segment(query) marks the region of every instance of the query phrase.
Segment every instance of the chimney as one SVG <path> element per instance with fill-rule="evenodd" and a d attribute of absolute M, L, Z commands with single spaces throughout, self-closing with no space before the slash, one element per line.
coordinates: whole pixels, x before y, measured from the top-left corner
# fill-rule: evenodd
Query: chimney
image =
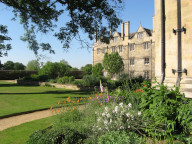
<path fill-rule="evenodd" d="M 95 32 L 95 44 L 97 41 L 97 32 Z"/>
<path fill-rule="evenodd" d="M 127 21 L 125 23 L 125 38 L 128 39 L 130 38 L 130 23 L 131 22 Z"/>
<path fill-rule="evenodd" d="M 125 39 L 124 38 L 124 23 L 122 21 L 121 26 L 121 38 Z"/>
<path fill-rule="evenodd" d="M 110 28 L 110 36 L 112 36 L 112 25 Z"/>

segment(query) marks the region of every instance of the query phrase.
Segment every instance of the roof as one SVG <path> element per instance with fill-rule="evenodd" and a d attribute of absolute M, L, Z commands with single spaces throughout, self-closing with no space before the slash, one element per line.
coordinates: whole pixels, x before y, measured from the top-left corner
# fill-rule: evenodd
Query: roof
<path fill-rule="evenodd" d="M 147 35 L 152 36 L 152 30 L 145 28 L 143 29 L 149 34 Z"/>

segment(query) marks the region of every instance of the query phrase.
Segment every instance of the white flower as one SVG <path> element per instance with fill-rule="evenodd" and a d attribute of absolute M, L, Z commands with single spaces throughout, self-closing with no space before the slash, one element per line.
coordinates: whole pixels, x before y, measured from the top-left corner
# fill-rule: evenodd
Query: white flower
<path fill-rule="evenodd" d="M 127 127 L 130 128 L 130 126 Z"/>
<path fill-rule="evenodd" d="M 119 106 L 123 108 L 123 103 L 120 103 Z"/>
<path fill-rule="evenodd" d="M 112 123 L 112 119 L 110 119 L 110 123 Z"/>
<path fill-rule="evenodd" d="M 118 106 L 115 107 L 115 111 L 117 114 L 118 110 Z"/>
<path fill-rule="evenodd" d="M 128 105 L 128 108 L 132 108 L 132 104 L 130 102 Z"/>
<path fill-rule="evenodd" d="M 105 115 L 105 113 L 102 113 L 103 118 Z"/>
<path fill-rule="evenodd" d="M 100 128 L 98 128 L 98 130 L 103 130 Z"/>
<path fill-rule="evenodd" d="M 138 114 L 139 117 L 141 115 L 141 111 L 139 111 Z"/>
<path fill-rule="evenodd" d="M 101 119 L 99 118 L 97 119 L 98 123 Z"/>
<path fill-rule="evenodd" d="M 106 119 L 104 122 L 105 125 L 109 123 L 108 122 Z"/>
<path fill-rule="evenodd" d="M 107 115 L 107 118 L 111 117 L 110 116 L 109 112 Z"/>
<path fill-rule="evenodd" d="M 120 129 L 124 129 L 124 127 L 122 126 L 120 126 Z"/>
<path fill-rule="evenodd" d="M 127 115 L 125 116 L 130 117 L 130 114 L 128 113 L 125 114 Z"/>
<path fill-rule="evenodd" d="M 105 107 L 105 109 L 108 113 L 108 107 Z"/>

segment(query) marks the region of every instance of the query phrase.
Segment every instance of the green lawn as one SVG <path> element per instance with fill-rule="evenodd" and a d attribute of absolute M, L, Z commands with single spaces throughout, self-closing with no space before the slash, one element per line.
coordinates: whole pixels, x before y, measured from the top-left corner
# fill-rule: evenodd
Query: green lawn
<path fill-rule="evenodd" d="M 31 134 L 36 131 L 42 129 L 46 128 L 52 125 L 53 122 L 56 116 L 52 116 L 52 117 L 45 118 L 22 124 L 21 125 L 6 129 L 6 130 L 0 132 L 0 144 L 25 144 L 25 143 L 28 139 Z"/>
<path fill-rule="evenodd" d="M 11 114 L 41 109 L 45 108 L 49 108 L 52 106 L 56 106 L 58 101 L 62 101 L 66 99 L 68 97 L 86 97 L 90 95 L 92 93 L 88 92 L 62 89 L 50 87 L 36 86 L 18 86 L 18 85 L 2 81 L 0 81 L 0 116 L 10 115 Z"/>

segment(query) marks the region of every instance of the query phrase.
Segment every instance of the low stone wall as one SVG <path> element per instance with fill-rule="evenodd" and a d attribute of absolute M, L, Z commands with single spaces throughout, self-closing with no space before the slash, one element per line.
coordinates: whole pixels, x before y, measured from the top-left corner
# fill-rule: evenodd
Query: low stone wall
<path fill-rule="evenodd" d="M 45 82 L 41 82 L 40 85 L 42 86 L 46 86 L 44 85 L 48 84 L 57 88 L 71 89 L 74 90 L 80 90 L 80 88 L 75 85 L 69 84 L 63 84 L 53 83 Z"/>

